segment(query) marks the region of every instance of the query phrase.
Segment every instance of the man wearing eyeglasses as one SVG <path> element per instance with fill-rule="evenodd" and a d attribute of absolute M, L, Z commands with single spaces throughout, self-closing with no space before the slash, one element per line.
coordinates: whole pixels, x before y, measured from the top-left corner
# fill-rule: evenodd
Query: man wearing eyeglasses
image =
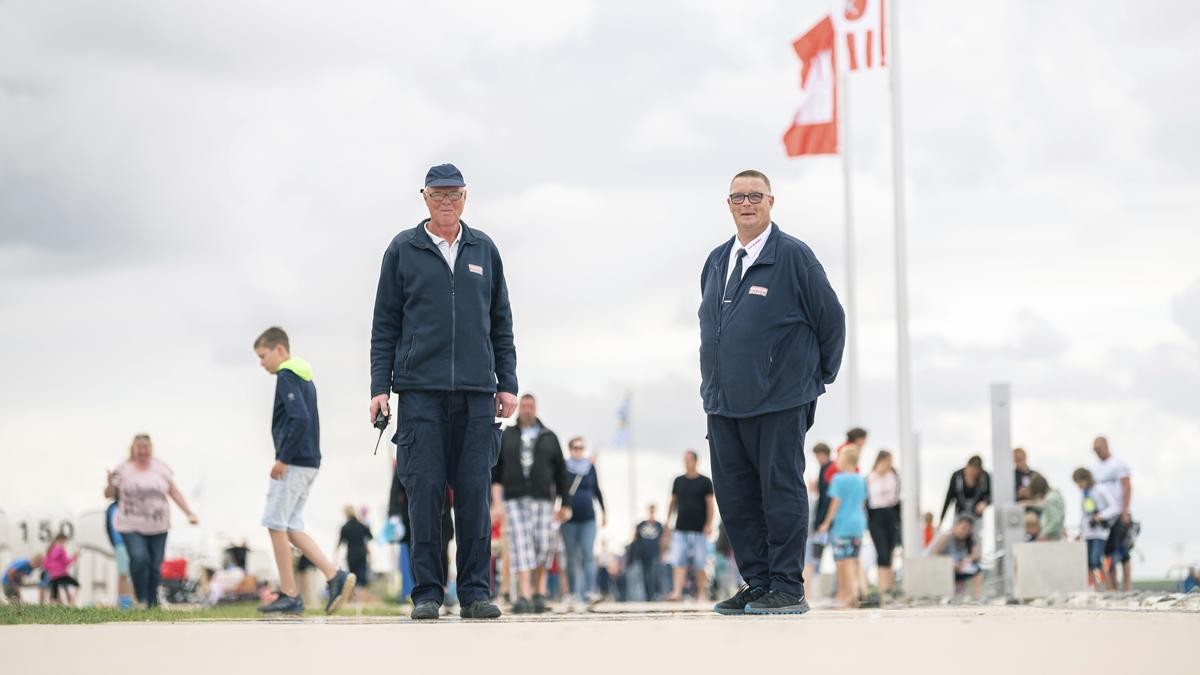
<path fill-rule="evenodd" d="M 371 420 L 389 412 L 390 391 L 398 395 L 396 470 L 408 496 L 411 531 L 411 561 L 416 584 L 412 593 L 412 619 L 437 619 L 444 601 L 445 581 L 442 560 L 442 515 L 448 487 L 453 491 L 457 549 L 457 586 L 462 618 L 489 619 L 500 617 L 500 610 L 489 601 L 488 567 L 491 550 L 490 488 L 492 468 L 499 454 L 500 430 L 494 419 L 512 416 L 517 404 L 516 360 L 510 304 L 500 256 L 491 238 L 460 220 L 468 196 L 463 175 L 450 163 L 430 168 L 422 192 L 430 217 L 394 238 L 385 252 L 376 296 L 371 341 Z"/>
<path fill-rule="evenodd" d="M 805 434 L 813 423 L 816 400 L 838 373 L 845 339 L 845 314 L 816 256 L 804 242 L 783 232 L 770 218 L 774 199 L 767 176 L 751 169 L 734 176 L 727 202 L 736 227 L 736 235 L 710 253 L 701 274 L 702 301 L 700 306 L 702 398 L 707 420 L 715 497 L 745 584 L 734 596 L 715 605 L 718 614 L 804 614 L 809 608 L 804 595 L 802 568 L 808 527 L 807 491 L 803 479 Z"/>

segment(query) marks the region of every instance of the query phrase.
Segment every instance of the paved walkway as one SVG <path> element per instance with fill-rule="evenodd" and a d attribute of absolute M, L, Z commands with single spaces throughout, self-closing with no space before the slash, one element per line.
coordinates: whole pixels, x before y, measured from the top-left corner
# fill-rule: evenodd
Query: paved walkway
<path fill-rule="evenodd" d="M 331 673 L 351 675 L 457 672 L 473 674 L 566 672 L 572 675 L 661 673 L 672 675 L 714 673 L 965 673 L 984 675 L 991 673 L 1200 673 L 1195 647 L 1200 636 L 1200 615 L 1185 613 L 1044 609 L 1025 607 L 959 607 L 850 612 L 816 611 L 804 617 L 721 617 L 699 612 L 586 614 L 557 617 L 510 617 L 494 622 L 469 622 L 450 617 L 425 625 L 397 619 L 337 619 L 0 627 L 0 645 L 5 673 L 102 673 L 173 675 L 232 673 Z"/>

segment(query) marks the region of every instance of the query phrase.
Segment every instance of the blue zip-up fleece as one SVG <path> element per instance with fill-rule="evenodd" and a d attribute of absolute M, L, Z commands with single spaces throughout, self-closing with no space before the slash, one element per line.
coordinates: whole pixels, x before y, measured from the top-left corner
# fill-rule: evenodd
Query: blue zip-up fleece
<path fill-rule="evenodd" d="M 272 424 L 272 432 L 276 453 L 276 460 L 292 466 L 319 468 L 321 459 L 319 443 L 319 424 L 316 389 L 312 379 L 312 367 L 303 360 L 292 357 L 281 364 L 277 372 L 276 388 Z"/>
<path fill-rule="evenodd" d="M 744 271 L 731 303 L 721 309 L 729 258 L 737 236 L 711 252 L 701 273 L 702 300 L 699 311 L 701 334 L 700 360 L 702 381 L 701 393 L 706 414 L 738 418 L 751 417 L 795 407 L 814 401 L 838 375 L 845 340 L 845 314 L 817 258 L 805 243 L 783 232 L 772 221 L 770 234 L 754 264 Z"/>
<path fill-rule="evenodd" d="M 393 391 L 419 390 L 517 393 L 516 361 L 511 310 L 500 254 L 488 236 L 461 223 L 460 242 L 453 273 L 425 229 L 428 219 L 396 236 L 385 251 L 376 297 L 371 342 L 371 397 Z"/>

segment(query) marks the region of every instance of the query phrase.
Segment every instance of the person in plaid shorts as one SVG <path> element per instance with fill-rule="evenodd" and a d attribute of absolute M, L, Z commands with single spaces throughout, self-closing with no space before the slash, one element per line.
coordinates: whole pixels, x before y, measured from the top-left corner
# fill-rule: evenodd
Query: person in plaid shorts
<path fill-rule="evenodd" d="M 517 579 L 519 596 L 513 605 L 513 614 L 546 612 L 546 598 L 536 591 L 541 585 L 555 551 L 554 521 L 563 522 L 571 517 L 569 504 L 570 480 L 561 446 L 557 436 L 543 425 L 537 415 L 535 397 L 526 393 L 519 401 L 518 423 L 502 433 L 500 454 L 492 474 L 494 519 L 505 519 L 509 539 L 511 567 Z M 556 500 L 562 505 L 555 509 Z"/>

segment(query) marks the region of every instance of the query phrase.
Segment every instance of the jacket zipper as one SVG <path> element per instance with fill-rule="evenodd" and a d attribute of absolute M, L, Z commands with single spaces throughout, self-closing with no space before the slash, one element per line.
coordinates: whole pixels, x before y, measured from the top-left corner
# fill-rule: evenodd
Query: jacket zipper
<path fill-rule="evenodd" d="M 713 378 L 716 389 L 717 405 L 718 410 L 722 408 L 721 400 L 723 395 L 723 388 L 720 379 L 720 339 L 723 321 L 723 293 L 718 294 L 716 312 L 716 325 L 714 347 L 714 371 Z"/>

